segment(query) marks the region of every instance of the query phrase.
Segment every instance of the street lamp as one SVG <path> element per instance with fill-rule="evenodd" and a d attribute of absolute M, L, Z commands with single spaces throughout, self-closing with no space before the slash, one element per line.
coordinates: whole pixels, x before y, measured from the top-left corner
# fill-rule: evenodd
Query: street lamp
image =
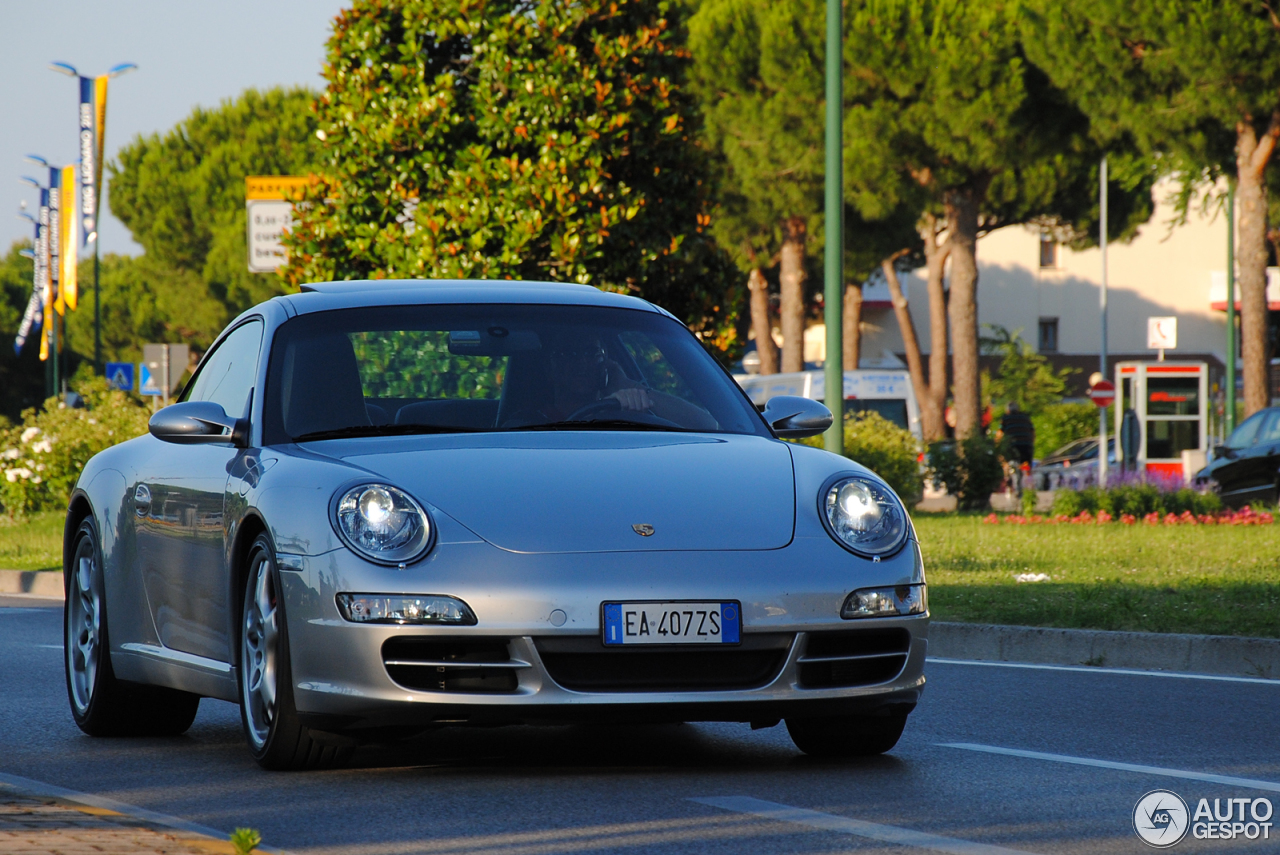
<path fill-rule="evenodd" d="M 85 236 L 84 246 L 92 242 L 94 247 L 94 364 L 97 371 L 103 371 L 101 347 L 101 313 L 99 248 L 97 238 L 98 215 L 101 209 L 102 169 L 105 145 L 105 118 L 108 81 L 138 68 L 135 63 L 120 63 L 110 68 L 105 74 L 94 77 L 83 76 L 74 66 L 64 62 L 54 62 L 49 65 L 51 70 L 77 78 L 80 85 L 79 120 L 80 132 L 80 204 Z"/>
<path fill-rule="evenodd" d="M 60 190 L 62 170 L 39 155 L 27 154 L 26 161 L 46 168 L 49 175 L 47 189 L 28 177 L 22 179 L 41 189 L 41 203 L 40 215 L 43 237 L 42 261 L 43 269 L 45 336 L 49 349 L 46 372 L 52 396 L 58 394 L 60 382 L 58 313 L 54 310 L 55 292 L 59 286 L 59 262 L 63 249 L 60 244 L 61 239 Z"/>

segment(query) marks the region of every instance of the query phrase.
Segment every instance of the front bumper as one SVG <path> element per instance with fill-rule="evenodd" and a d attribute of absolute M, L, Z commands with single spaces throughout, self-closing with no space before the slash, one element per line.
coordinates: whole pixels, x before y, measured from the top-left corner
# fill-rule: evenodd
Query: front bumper
<path fill-rule="evenodd" d="M 514 723 L 538 721 L 745 721 L 770 724 L 788 716 L 869 713 L 891 706 L 913 708 L 923 688 L 928 616 L 843 621 L 838 615 L 840 603 L 855 588 L 904 583 L 920 578 L 919 551 L 914 542 L 893 558 L 875 563 L 853 556 L 826 538 L 798 538 L 784 549 L 759 552 L 512 554 L 482 542 L 440 543 L 425 561 L 404 571 L 368 564 L 344 549 L 281 561 L 296 708 L 309 726 L 328 731 L 457 723 Z M 600 603 L 607 601 L 698 600 L 739 600 L 743 617 L 743 645 L 733 650 L 691 646 L 614 650 L 600 644 Z M 477 614 L 479 625 L 468 627 L 352 624 L 340 616 L 334 598 L 340 592 L 450 595 L 466 601 Z"/>

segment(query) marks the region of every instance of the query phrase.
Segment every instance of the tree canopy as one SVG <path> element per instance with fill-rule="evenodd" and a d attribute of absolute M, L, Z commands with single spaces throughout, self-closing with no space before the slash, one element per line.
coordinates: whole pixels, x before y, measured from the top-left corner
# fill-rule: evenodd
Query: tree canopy
<path fill-rule="evenodd" d="M 556 279 L 638 294 L 681 316 L 709 345 L 732 347 L 735 306 L 732 263 L 710 240 L 704 153 L 698 148 L 698 115 L 686 79 L 690 58 L 684 43 L 683 6 L 673 0 L 590 0 L 569 4 L 492 0 L 357 0 L 336 22 L 323 71 L 328 84 L 317 103 L 320 181 L 294 223 L 285 275 L 293 283 L 323 278 L 460 277 Z"/>
<path fill-rule="evenodd" d="M 945 223 L 945 242 L 939 250 L 950 259 L 949 308 L 957 434 L 963 437 L 979 429 L 981 404 L 978 358 L 976 241 L 981 234 L 1006 225 L 1033 222 L 1062 231 L 1074 243 L 1088 242 L 1096 230 L 1098 165 L 1103 151 L 1091 134 L 1088 118 L 1024 56 L 1019 27 L 1020 4 L 1007 0 L 859 0 L 846 13 L 858 37 L 845 42 L 846 85 L 845 166 L 850 198 L 865 216 L 874 217 L 903 204 L 915 205 L 922 215 L 940 217 Z M 1130 196 L 1118 199 L 1112 217 L 1114 236 L 1129 234 L 1151 215 L 1150 179 L 1140 173 Z"/>
<path fill-rule="evenodd" d="M 1028 53 L 1090 118 L 1098 136 L 1110 146 L 1132 138 L 1143 151 L 1156 155 L 1163 169 L 1182 177 L 1184 205 L 1199 182 L 1233 174 L 1239 182 L 1238 257 L 1246 414 L 1269 405 L 1269 345 L 1266 289 L 1268 201 L 1266 171 L 1280 133 L 1280 20 L 1273 5 L 1257 0 L 1184 0 L 1175 4 L 1153 0 L 1082 0 L 1065 5 L 1054 0 L 1028 0 L 1024 26 Z"/>
<path fill-rule="evenodd" d="M 307 174 L 312 169 L 315 127 L 310 108 L 315 94 L 301 88 L 260 91 L 251 89 L 213 109 L 196 108 L 190 116 L 163 135 L 139 136 L 120 150 L 117 160 L 107 165 L 110 175 L 108 204 L 145 250 L 148 260 L 147 275 L 153 278 L 166 268 L 175 272 L 178 281 L 189 282 L 194 274 L 224 307 L 227 317 L 283 291 L 283 282 L 276 276 L 247 271 L 245 176 Z"/>

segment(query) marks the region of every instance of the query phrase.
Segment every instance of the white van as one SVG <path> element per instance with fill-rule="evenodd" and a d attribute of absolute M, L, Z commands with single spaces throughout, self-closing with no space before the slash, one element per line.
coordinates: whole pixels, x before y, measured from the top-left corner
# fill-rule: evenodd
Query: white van
<path fill-rule="evenodd" d="M 910 431 L 918 440 L 922 438 L 919 408 L 913 393 L 909 372 L 905 369 L 863 369 L 844 372 L 845 413 L 872 410 L 888 420 Z M 821 369 L 801 372 L 768 375 L 734 374 L 734 378 L 757 406 L 762 406 L 772 397 L 780 395 L 793 395 L 818 400 L 825 399 L 825 375 Z"/>

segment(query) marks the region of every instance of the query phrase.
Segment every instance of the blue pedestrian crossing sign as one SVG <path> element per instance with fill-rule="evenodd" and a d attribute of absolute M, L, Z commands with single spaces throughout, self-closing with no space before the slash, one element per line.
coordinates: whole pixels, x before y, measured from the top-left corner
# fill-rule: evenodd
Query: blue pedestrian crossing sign
<path fill-rule="evenodd" d="M 106 365 L 106 376 L 110 385 L 114 388 L 123 391 L 129 391 L 133 390 L 134 374 L 134 367 L 133 363 L 109 362 Z"/>
<path fill-rule="evenodd" d="M 159 379 L 153 376 L 146 362 L 139 363 L 139 393 L 143 395 L 162 395 L 163 391 L 159 385 Z"/>

